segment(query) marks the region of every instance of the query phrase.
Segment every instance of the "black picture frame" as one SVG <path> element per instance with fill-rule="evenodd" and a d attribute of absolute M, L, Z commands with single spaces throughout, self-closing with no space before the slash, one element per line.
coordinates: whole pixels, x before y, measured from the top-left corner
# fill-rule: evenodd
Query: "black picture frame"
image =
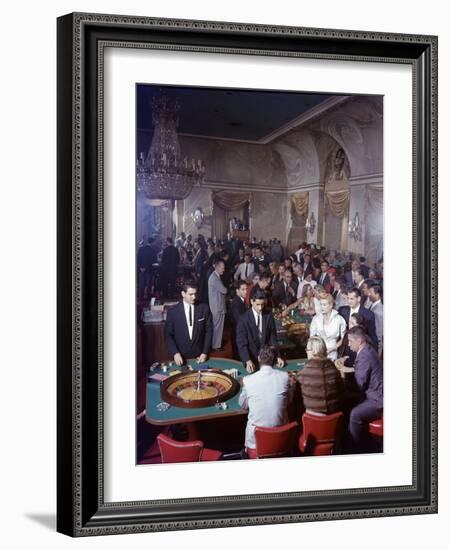
<path fill-rule="evenodd" d="M 58 355 L 58 461 L 57 530 L 70 536 L 79 536 L 264 524 L 427 513 L 437 513 L 437 100 L 437 37 L 340 30 L 303 28 L 76 13 L 60 17 L 57 22 L 58 32 L 58 202 Z M 102 127 L 99 109 L 102 99 L 102 46 L 104 42 L 144 47 L 150 43 L 185 49 L 225 49 L 228 55 L 245 52 L 254 55 L 292 55 L 313 58 L 411 64 L 413 71 L 413 299 L 414 323 L 412 348 L 413 360 L 413 482 L 411 486 L 227 497 L 216 497 L 153 502 L 149 501 L 104 503 L 102 470 L 103 340 L 102 327 L 103 297 L 102 244 L 103 240 Z"/>

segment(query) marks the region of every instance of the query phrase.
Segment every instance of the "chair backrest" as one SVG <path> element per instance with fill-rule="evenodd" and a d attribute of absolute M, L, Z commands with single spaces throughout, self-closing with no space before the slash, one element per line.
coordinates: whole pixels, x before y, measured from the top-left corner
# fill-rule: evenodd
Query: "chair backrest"
<path fill-rule="evenodd" d="M 303 450 L 306 454 L 321 455 L 325 455 L 332 454 L 337 443 L 339 443 L 343 422 L 343 412 L 338 412 L 327 415 L 316 415 L 305 412 L 302 417 L 303 429 L 303 439 L 305 442 L 305 447 Z"/>
<path fill-rule="evenodd" d="M 257 458 L 264 458 L 284 456 L 288 455 L 293 449 L 295 442 L 298 425 L 299 424 L 295 421 L 278 427 L 256 427 L 255 430 L 256 448 Z"/>
<path fill-rule="evenodd" d="M 201 454 L 204 446 L 203 442 L 198 440 L 193 441 L 181 442 L 175 440 L 163 434 L 159 434 L 157 437 L 159 447 L 161 455 L 162 463 L 196 462 L 200 461 Z"/>

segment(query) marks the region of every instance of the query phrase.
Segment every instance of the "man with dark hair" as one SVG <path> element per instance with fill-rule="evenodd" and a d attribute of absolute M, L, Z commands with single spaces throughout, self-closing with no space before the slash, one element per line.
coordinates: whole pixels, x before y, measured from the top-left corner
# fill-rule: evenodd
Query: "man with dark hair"
<path fill-rule="evenodd" d="M 362 290 L 362 287 L 365 280 L 364 277 L 362 269 L 359 267 L 354 270 L 354 277 L 355 285 L 358 289 Z"/>
<path fill-rule="evenodd" d="M 361 291 L 357 288 L 353 288 L 348 292 L 347 301 L 348 305 L 340 307 L 338 311 L 341 316 L 345 319 L 348 327 L 349 327 L 349 319 L 353 313 L 358 313 L 365 321 L 368 334 L 377 351 L 377 344 L 378 340 L 377 338 L 374 314 L 369 310 L 365 308 L 361 305 Z"/>
<path fill-rule="evenodd" d="M 311 257 L 309 252 L 303 254 L 303 258 L 301 264 L 303 268 L 304 274 L 309 270 L 313 269 L 312 268 Z"/>
<path fill-rule="evenodd" d="M 255 247 L 253 260 L 254 268 L 256 272 L 259 272 L 259 266 L 261 263 L 265 263 L 268 265 L 271 260 L 271 258 L 266 254 L 264 252 L 261 246 L 259 245 Z"/>
<path fill-rule="evenodd" d="M 226 299 L 227 289 L 224 285 L 221 278 L 223 276 L 225 269 L 225 264 L 223 260 L 219 259 L 214 264 L 214 270 L 209 277 L 208 282 L 208 293 L 209 305 L 213 321 L 213 339 L 212 346 L 215 351 L 222 351 L 222 340 L 226 309 Z"/>
<path fill-rule="evenodd" d="M 138 249 L 137 260 L 137 264 L 139 275 L 139 292 L 140 298 L 148 297 L 151 290 L 154 269 L 153 266 L 157 261 L 157 251 L 154 245 L 155 239 L 150 237 L 145 244 Z"/>
<path fill-rule="evenodd" d="M 254 431 L 256 426 L 275 427 L 288 423 L 287 409 L 290 393 L 288 373 L 274 369 L 276 352 L 271 346 L 263 345 L 260 349 L 258 356 L 260 367 L 259 372 L 243 378 L 242 388 L 239 398 L 239 405 L 244 409 L 248 410 L 248 419 L 245 434 L 245 448 L 254 451 L 256 447 Z"/>
<path fill-rule="evenodd" d="M 252 255 L 248 253 L 244 253 L 244 262 L 239 264 L 235 272 L 234 277 L 234 281 L 242 280 L 248 282 L 251 275 L 254 271 L 254 264 L 252 261 Z"/>
<path fill-rule="evenodd" d="M 265 293 L 267 302 L 265 306 L 269 305 L 271 309 L 271 293 L 270 286 L 271 278 L 268 273 L 259 274 L 259 281 L 251 288 L 250 293 L 250 300 L 258 290 L 263 290 Z"/>
<path fill-rule="evenodd" d="M 266 302 L 266 295 L 264 291 L 259 289 L 255 293 L 251 299 L 251 308 L 241 316 L 237 326 L 236 340 L 239 356 L 249 373 L 255 372 L 258 361 L 258 355 L 260 350 L 263 345 L 271 345 L 277 349 L 278 345 L 276 329 L 274 318 L 272 314 L 264 309 Z M 284 367 L 285 361 L 278 356 L 277 363 L 279 367 Z"/>
<path fill-rule="evenodd" d="M 328 271 L 329 269 L 329 264 L 327 260 L 323 260 L 321 263 L 320 270 L 321 268 L 321 273 L 318 279 L 317 278 L 317 283 L 320 284 L 329 294 L 332 290 L 332 288 L 330 280 Z"/>
<path fill-rule="evenodd" d="M 163 250 L 160 268 L 160 285 L 164 298 L 171 298 L 174 296 L 176 279 L 178 271 L 178 266 L 180 262 L 179 250 L 173 245 L 173 239 L 167 236 L 166 245 Z"/>
<path fill-rule="evenodd" d="M 360 327 L 356 326 L 349 330 L 348 335 L 348 343 L 350 348 L 356 355 L 354 366 L 355 370 L 354 375 L 358 389 L 362 392 L 364 399 L 351 410 L 349 422 L 349 431 L 356 450 L 364 451 L 360 445 L 365 431 L 369 422 L 378 418 L 382 415 L 383 407 L 383 377 L 382 368 L 376 352 L 373 347 L 368 344 L 365 331 Z"/>
<path fill-rule="evenodd" d="M 360 262 L 360 268 L 362 271 L 362 272 L 364 279 L 368 279 L 369 277 L 370 267 L 366 265 L 366 259 L 364 256 L 360 256 L 359 260 Z"/>
<path fill-rule="evenodd" d="M 245 300 L 247 292 L 247 284 L 245 280 L 241 280 L 237 283 L 236 293 L 231 303 L 229 312 L 231 327 L 231 338 L 233 354 L 234 359 L 239 360 L 238 351 L 236 341 L 236 335 L 237 327 L 240 317 L 248 310 L 248 306 Z"/>
<path fill-rule="evenodd" d="M 196 304 L 197 290 L 197 284 L 192 281 L 183 283 L 181 293 L 182 297 L 182 301 L 174 307 L 168 309 L 165 327 L 165 340 L 168 351 L 178 366 L 184 364 L 186 359 L 196 358 L 200 363 L 206 360 L 211 347 L 213 330 L 211 317 L 207 304 Z"/>

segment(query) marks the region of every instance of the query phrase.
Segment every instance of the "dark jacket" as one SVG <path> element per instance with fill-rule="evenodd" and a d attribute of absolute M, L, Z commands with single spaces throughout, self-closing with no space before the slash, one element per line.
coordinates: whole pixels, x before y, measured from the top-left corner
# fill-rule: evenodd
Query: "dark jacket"
<path fill-rule="evenodd" d="M 190 340 L 183 302 L 181 302 L 167 311 L 167 318 L 165 326 L 165 339 L 167 348 L 171 357 L 180 352 L 184 359 L 195 358 L 203 353 L 208 354 L 211 347 L 213 331 L 211 316 L 208 306 L 204 304 L 194 304 L 194 311 L 192 340 Z"/>
<path fill-rule="evenodd" d="M 241 359 L 244 363 L 251 359 L 256 366 L 258 354 L 262 345 L 271 345 L 277 348 L 278 346 L 277 336 L 275 323 L 273 315 L 269 312 L 265 311 L 262 312 L 262 336 L 259 338 L 259 332 L 257 328 L 252 307 L 240 317 L 237 327 L 236 341 L 239 355 Z"/>
<path fill-rule="evenodd" d="M 229 311 L 231 324 L 234 331 L 235 331 L 242 313 L 243 314 L 248 310 L 248 306 L 245 301 L 240 298 L 239 296 L 235 296 L 232 301 L 230 307 Z"/>
<path fill-rule="evenodd" d="M 341 410 L 343 397 L 344 386 L 343 381 L 339 372 L 332 361 L 328 359 L 319 359 L 315 358 L 308 361 L 303 369 L 298 376 L 298 380 L 300 384 L 304 407 L 312 411 L 326 414 L 330 414 L 335 412 Z"/>
<path fill-rule="evenodd" d="M 157 253 L 155 249 L 150 244 L 146 244 L 138 249 L 137 262 L 138 268 L 144 268 L 148 271 L 153 271 L 153 264 L 157 262 Z"/>
<path fill-rule="evenodd" d="M 362 306 L 360 306 L 358 313 L 364 320 L 366 324 L 367 328 L 367 332 L 376 350 L 378 346 L 378 341 L 376 331 L 375 322 L 375 318 L 374 313 L 367 309 Z M 349 326 L 350 306 L 341 306 L 338 311 L 340 315 L 344 318 L 348 326 Z"/>
<path fill-rule="evenodd" d="M 275 307 L 279 306 L 280 304 L 284 304 L 287 306 L 291 304 L 296 301 L 296 295 L 297 285 L 292 279 L 291 287 L 294 291 L 293 295 L 289 292 L 285 290 L 284 280 L 282 280 L 275 283 L 272 294 L 272 300 Z"/>
<path fill-rule="evenodd" d="M 170 277 L 176 276 L 178 267 L 180 260 L 178 249 L 174 245 L 169 245 L 164 248 L 162 253 L 161 266 L 161 276 L 166 276 Z"/>
<path fill-rule="evenodd" d="M 382 366 L 378 358 L 376 350 L 371 345 L 365 345 L 359 352 L 356 357 L 354 365 L 355 370 L 354 377 L 359 390 L 365 393 L 366 399 L 374 401 L 381 407 L 383 406 L 383 375 Z"/>

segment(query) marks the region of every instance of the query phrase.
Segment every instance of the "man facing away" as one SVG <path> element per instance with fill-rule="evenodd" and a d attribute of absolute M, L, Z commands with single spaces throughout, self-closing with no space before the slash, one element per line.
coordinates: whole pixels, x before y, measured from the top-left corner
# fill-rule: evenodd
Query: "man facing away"
<path fill-rule="evenodd" d="M 168 351 L 173 358 L 177 366 L 183 365 L 187 359 L 196 358 L 198 362 L 202 363 L 206 360 L 211 347 L 213 328 L 209 309 L 206 304 L 197 304 L 196 301 L 198 289 L 196 283 L 192 281 L 188 281 L 183 284 L 181 291 L 182 301 L 178 304 L 167 311 L 167 318 L 165 326 L 165 340 Z"/>
<path fill-rule="evenodd" d="M 256 449 L 255 434 L 255 426 L 276 427 L 288 423 L 287 410 L 289 395 L 289 378 L 287 372 L 273 369 L 275 362 L 275 351 L 271 346 L 263 345 L 260 349 L 258 357 L 260 368 L 258 372 L 243 378 L 242 389 L 239 398 L 239 406 L 249 411 L 245 435 L 245 448 Z"/>

